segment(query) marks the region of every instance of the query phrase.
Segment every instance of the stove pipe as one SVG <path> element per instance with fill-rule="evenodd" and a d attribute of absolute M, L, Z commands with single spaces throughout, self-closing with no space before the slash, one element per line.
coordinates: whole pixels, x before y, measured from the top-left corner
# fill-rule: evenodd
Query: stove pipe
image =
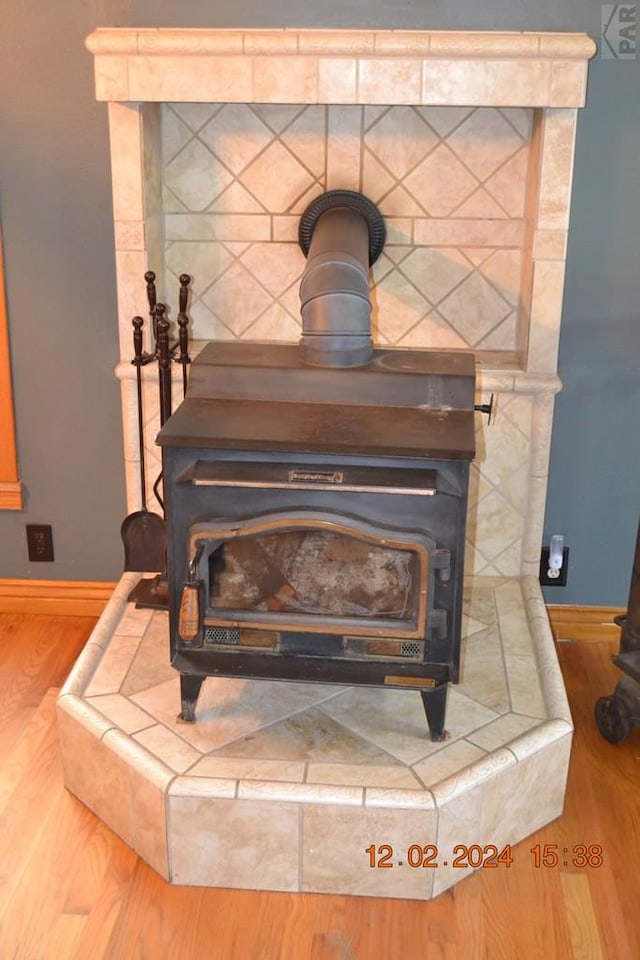
<path fill-rule="evenodd" d="M 312 202 L 301 217 L 299 229 L 299 242 L 307 259 L 299 290 L 303 333 L 300 342 L 301 357 L 306 363 L 326 367 L 349 367 L 366 365 L 373 357 L 371 334 L 368 270 L 383 250 L 385 237 L 384 221 L 376 206 L 360 193 L 343 190 L 333 190 L 325 193 Z"/>

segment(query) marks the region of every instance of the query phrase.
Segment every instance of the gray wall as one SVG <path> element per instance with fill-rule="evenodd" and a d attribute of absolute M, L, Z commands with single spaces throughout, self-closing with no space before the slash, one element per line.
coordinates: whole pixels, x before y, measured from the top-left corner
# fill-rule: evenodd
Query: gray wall
<path fill-rule="evenodd" d="M 327 0 L 321 6 L 284 0 L 238 3 L 155 0 L 67 0 L 61 5 L 39 5 L 36 17 L 21 0 L 0 0 L 0 199 L 4 236 L 20 467 L 28 498 L 25 512 L 0 514 L 0 577 L 115 579 L 123 566 L 119 527 L 125 511 L 118 385 L 111 371 L 117 360 L 115 301 L 106 108 L 93 100 L 92 64 L 82 40 L 95 26 L 364 26 L 469 29 L 583 30 L 599 38 L 601 5 L 591 0 L 545 0 L 536 4 L 503 0 L 416 3 L 411 0 Z M 640 192 L 635 181 L 640 132 L 639 61 L 613 62 L 596 58 L 591 62 L 588 106 L 580 115 L 560 365 L 565 388 L 558 398 L 546 524 L 548 533 L 563 532 L 572 549 L 568 586 L 546 591 L 553 602 L 623 605 L 626 601 L 640 500 L 640 449 L 633 425 L 640 407 L 637 226 L 640 221 Z M 28 564 L 23 526 L 28 522 L 51 522 L 54 529 L 56 563 Z"/>

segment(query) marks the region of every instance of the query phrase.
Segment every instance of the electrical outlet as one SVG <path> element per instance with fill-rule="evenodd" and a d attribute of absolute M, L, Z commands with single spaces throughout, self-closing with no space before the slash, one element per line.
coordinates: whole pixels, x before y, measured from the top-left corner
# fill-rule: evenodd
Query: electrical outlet
<path fill-rule="evenodd" d="M 52 534 L 52 529 L 51 525 L 44 525 L 28 524 L 26 527 L 27 536 L 28 556 L 29 561 L 36 562 L 52 562 L 54 558 Z"/>
<path fill-rule="evenodd" d="M 555 577 L 549 576 L 549 559 L 550 547 L 543 547 L 541 553 L 539 576 L 539 581 L 542 586 L 565 586 L 567 582 L 568 567 L 569 559 L 569 547 L 563 547 L 563 555 L 562 566 Z"/>

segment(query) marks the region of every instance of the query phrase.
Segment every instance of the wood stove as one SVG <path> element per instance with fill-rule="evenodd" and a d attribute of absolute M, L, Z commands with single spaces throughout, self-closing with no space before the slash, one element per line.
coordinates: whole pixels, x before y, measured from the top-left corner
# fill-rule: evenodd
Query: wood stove
<path fill-rule="evenodd" d="M 470 351 L 373 350 L 370 338 L 366 272 L 385 242 L 377 211 L 359 195 L 336 190 L 313 203 L 301 221 L 301 244 L 309 258 L 301 287 L 303 335 L 300 345 L 216 341 L 207 345 L 193 363 L 187 396 L 157 436 L 162 449 L 167 526 L 171 662 L 181 675 L 181 718 L 194 721 L 198 694 L 205 676 L 214 675 L 392 687 L 420 690 L 432 740 L 443 739 L 447 683 L 458 681 L 462 604 L 462 583 L 469 465 L 474 453 L 475 359 Z"/>

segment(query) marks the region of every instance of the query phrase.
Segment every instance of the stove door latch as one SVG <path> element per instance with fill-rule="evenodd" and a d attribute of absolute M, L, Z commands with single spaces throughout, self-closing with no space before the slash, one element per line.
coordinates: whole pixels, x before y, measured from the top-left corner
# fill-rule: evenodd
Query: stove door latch
<path fill-rule="evenodd" d="M 447 549 L 436 549 L 432 554 L 431 561 L 434 568 L 440 581 L 446 583 L 450 581 L 451 577 L 451 552 Z"/>

